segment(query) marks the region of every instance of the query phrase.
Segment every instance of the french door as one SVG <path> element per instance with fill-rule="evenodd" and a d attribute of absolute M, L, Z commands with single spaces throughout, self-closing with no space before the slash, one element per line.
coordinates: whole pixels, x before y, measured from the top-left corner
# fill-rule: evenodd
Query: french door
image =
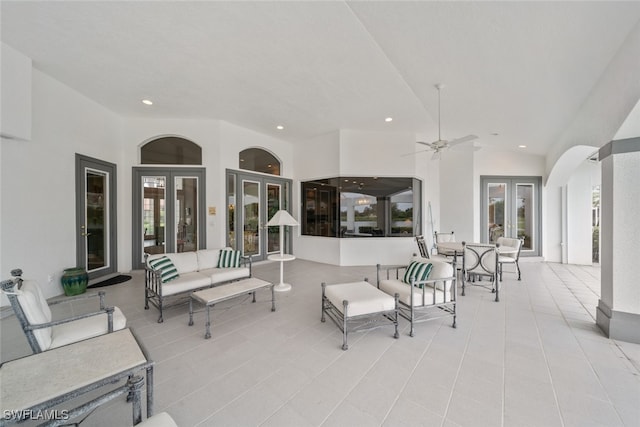
<path fill-rule="evenodd" d="M 205 220 L 205 170 L 201 168 L 171 168 L 142 167 L 133 169 L 133 222 L 132 227 L 133 237 L 133 267 L 144 268 L 144 253 L 155 254 L 194 251 L 206 247 Z"/>
<path fill-rule="evenodd" d="M 235 249 L 241 250 L 244 255 L 252 255 L 255 262 L 266 259 L 267 255 L 280 251 L 280 227 L 270 227 L 266 225 L 276 212 L 281 209 L 289 210 L 289 202 L 291 195 L 291 180 L 280 178 L 227 170 L 227 245 Z M 291 240 L 285 236 L 285 245 Z M 289 232 L 289 227 L 285 227 L 285 233 Z"/>
<path fill-rule="evenodd" d="M 90 279 L 92 279 L 117 272 L 116 215 L 116 165 L 76 153 L 76 262 L 78 267 L 86 268 Z"/>
<path fill-rule="evenodd" d="M 520 255 L 541 255 L 541 249 L 541 177 L 509 177 L 481 176 L 481 242 L 494 243 L 502 236 L 523 239 L 524 243 Z"/>

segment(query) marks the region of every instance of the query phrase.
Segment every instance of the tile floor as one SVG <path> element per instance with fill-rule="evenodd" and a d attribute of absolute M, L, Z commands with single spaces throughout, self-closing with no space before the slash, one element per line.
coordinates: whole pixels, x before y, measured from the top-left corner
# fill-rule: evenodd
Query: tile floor
<path fill-rule="evenodd" d="M 496 303 L 489 291 L 481 287 L 469 287 L 466 297 L 459 297 L 457 329 L 453 329 L 449 318 L 418 324 L 415 337 L 408 337 L 408 323 L 401 318 L 401 337 L 394 340 L 391 326 L 350 335 L 349 351 L 341 351 L 341 333 L 332 322 L 320 323 L 321 282 L 336 283 L 375 277 L 375 267 L 337 267 L 301 260 L 286 263 L 285 278 L 294 285 L 291 292 L 277 294 L 277 312 L 270 312 L 270 292 L 259 291 L 256 305 L 248 297 L 229 301 L 215 307 L 211 340 L 204 340 L 204 312 L 197 313 L 194 327 L 187 326 L 188 313 L 186 304 L 168 310 L 163 324 L 156 323 L 157 311 L 143 309 L 143 275 L 134 271 L 132 281 L 106 288 L 108 302 L 122 308 L 136 334 L 141 338 L 155 362 L 155 411 L 168 411 L 180 426 L 327 426 L 640 426 L 640 345 L 606 339 L 595 324 L 595 310 L 599 294 L 599 268 L 536 262 L 522 262 L 522 282 L 517 281 L 514 274 L 505 273 L 500 302 Z M 13 317 L 0 320 L 2 361 L 29 354 L 28 346 Z M 123 401 L 115 401 L 95 411 L 81 426 L 130 426 L 130 406 Z M 276 282 L 280 271 L 277 262 L 255 265 L 254 276 Z M 82 307 L 66 307 L 77 312 Z"/>

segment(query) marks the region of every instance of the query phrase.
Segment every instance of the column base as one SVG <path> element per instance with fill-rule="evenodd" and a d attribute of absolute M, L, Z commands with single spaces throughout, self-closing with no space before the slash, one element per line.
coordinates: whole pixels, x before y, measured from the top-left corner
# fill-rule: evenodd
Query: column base
<path fill-rule="evenodd" d="M 640 344 L 640 314 L 624 312 L 612 310 L 601 300 L 599 300 L 596 315 L 596 323 L 603 331 L 608 338 L 627 342 Z"/>

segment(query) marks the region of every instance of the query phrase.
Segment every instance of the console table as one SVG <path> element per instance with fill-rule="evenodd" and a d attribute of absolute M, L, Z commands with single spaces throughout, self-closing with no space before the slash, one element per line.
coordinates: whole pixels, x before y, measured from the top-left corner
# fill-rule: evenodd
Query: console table
<path fill-rule="evenodd" d="M 147 354 L 129 328 L 6 362 L 0 368 L 0 405 L 3 416 L 0 420 L 0 426 L 22 421 L 44 414 L 53 408 L 60 408 L 61 404 L 81 396 L 86 393 L 131 376 L 125 390 L 120 390 L 120 394 L 138 391 L 142 388 L 142 378 L 133 376 L 146 369 L 146 394 L 147 418 L 153 415 L 153 362 L 148 358 Z M 92 406 L 82 405 L 77 408 L 63 411 L 74 417 L 89 411 L 112 398 L 111 392 L 91 401 L 96 403 Z M 134 401 L 133 425 L 140 422 L 140 402 Z M 66 419 L 59 422 L 69 424 Z"/>

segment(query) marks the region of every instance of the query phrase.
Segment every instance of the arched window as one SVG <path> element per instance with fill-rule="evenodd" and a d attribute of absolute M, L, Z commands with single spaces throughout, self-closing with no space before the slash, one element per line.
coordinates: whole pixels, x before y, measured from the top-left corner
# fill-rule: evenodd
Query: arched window
<path fill-rule="evenodd" d="M 281 170 L 281 165 L 279 160 L 272 154 L 265 150 L 258 148 L 249 148 L 239 153 L 239 168 L 246 170 L 265 173 L 280 176 Z"/>
<path fill-rule="evenodd" d="M 141 164 L 197 165 L 202 165 L 202 151 L 201 147 L 189 140 L 178 137 L 161 137 L 146 143 L 141 149 Z"/>

